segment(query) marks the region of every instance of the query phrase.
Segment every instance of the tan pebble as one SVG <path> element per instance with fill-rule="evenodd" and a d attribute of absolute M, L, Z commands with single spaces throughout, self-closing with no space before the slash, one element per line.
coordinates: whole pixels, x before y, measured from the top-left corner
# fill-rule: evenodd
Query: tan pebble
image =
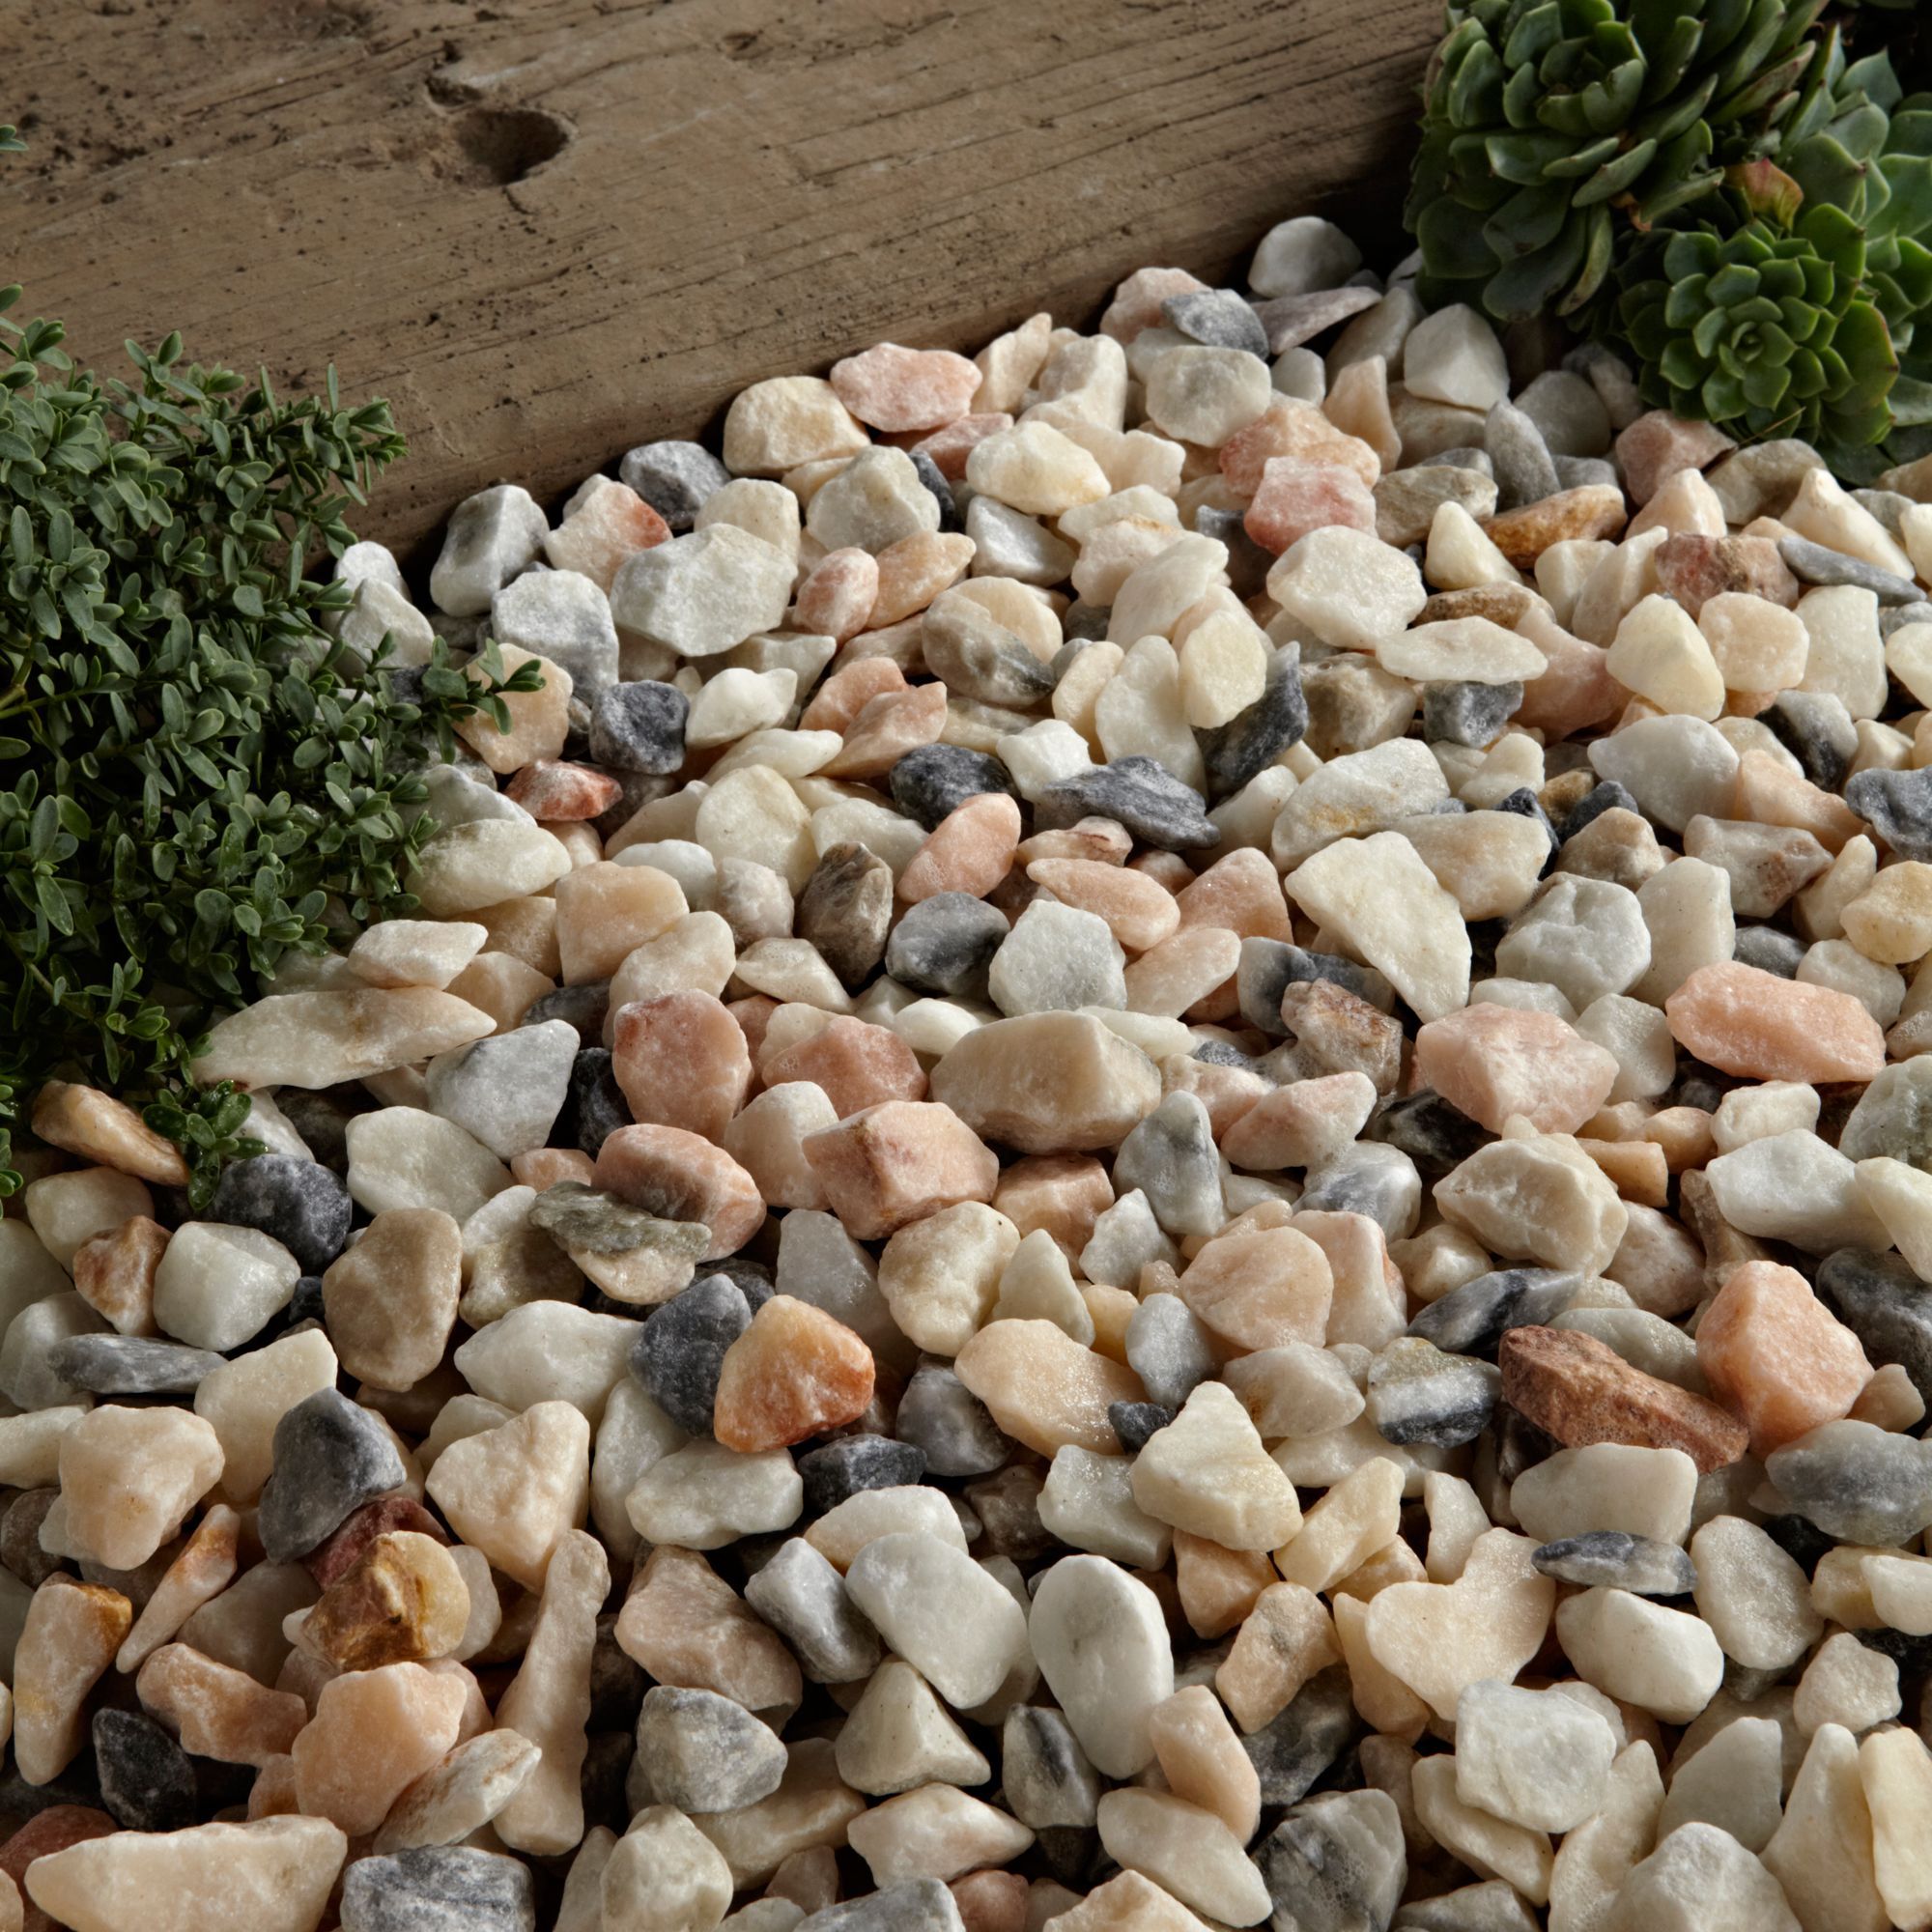
<path fill-rule="evenodd" d="M 871 1351 L 852 1330 L 816 1307 L 780 1293 L 761 1304 L 749 1328 L 726 1350 L 719 1378 L 713 1428 L 717 1439 L 726 1447 L 747 1454 L 789 1445 L 859 1420 L 872 1399 L 874 1371 Z"/>
<path fill-rule="evenodd" d="M 225 1504 L 213 1504 L 204 1514 L 192 1535 L 158 1580 L 116 1655 L 116 1668 L 125 1673 L 135 1671 L 152 1653 L 169 1640 L 199 1606 L 225 1589 L 236 1574 L 242 1519 Z"/>
<path fill-rule="evenodd" d="M 894 624 L 923 611 L 934 598 L 964 575 L 973 558 L 976 547 L 970 537 L 957 533 L 918 532 L 888 547 L 877 557 L 878 591 L 865 627 L 875 630 Z"/>
<path fill-rule="evenodd" d="M 1022 1015 L 990 1023 L 964 1037 L 939 1063 L 930 1076 L 932 1096 L 950 1106 L 980 1134 L 1027 1153 L 1074 1152 L 1116 1146 L 1160 1099 L 1160 1076 L 1152 1062 L 1103 1022 L 1088 1014 L 1056 1011 Z"/>
<path fill-rule="evenodd" d="M 389 1812 L 373 1845 L 377 1853 L 457 1844 L 491 1822 L 532 1774 L 541 1756 L 538 1747 L 513 1730 L 497 1728 L 460 1744 L 403 1791 Z"/>
<path fill-rule="evenodd" d="M 1873 1373 L 1858 1337 L 1834 1318 L 1798 1271 L 1768 1261 L 1747 1263 L 1734 1271 L 1702 1315 L 1696 1329 L 1697 1359 L 1715 1397 L 1748 1425 L 1752 1453 L 1762 1458 L 1814 1428 L 1846 1416 Z"/>
<path fill-rule="evenodd" d="M 714 1572 L 701 1554 L 686 1549 L 664 1548 L 652 1550 L 639 1568 L 615 1624 L 617 1645 L 658 1682 L 679 1688 L 707 1690 L 731 1698 L 755 1714 L 789 1713 L 801 1701 L 802 1679 L 798 1663 L 781 1639 Z"/>
<path fill-rule="evenodd" d="M 444 1755 L 457 1741 L 466 1698 L 465 1685 L 455 1677 L 436 1674 L 417 1663 L 404 1662 L 337 1677 L 324 1687 L 314 1716 L 292 1745 L 298 1800 L 306 1816 L 326 1817 L 353 1836 L 375 1832 L 403 1789 Z"/>
<path fill-rule="evenodd" d="M 1104 1167 L 1091 1155 L 1077 1152 L 1025 1156 L 1003 1169 L 993 1206 L 1012 1223 L 1020 1236 L 1044 1228 L 1067 1254 L 1076 1254 L 1091 1239 L 1094 1218 L 1114 1203 L 1113 1191 Z"/>
<path fill-rule="evenodd" d="M 172 1730 L 187 1751 L 220 1761 L 263 1767 L 290 1750 L 310 1716 L 300 1696 L 266 1687 L 243 1671 L 214 1660 L 185 1643 L 168 1643 L 156 1650 L 139 1668 L 134 1689 L 144 1708 Z"/>
<path fill-rule="evenodd" d="M 608 861 L 577 868 L 555 883 L 556 939 L 560 969 L 566 984 L 587 983 L 610 977 L 632 951 L 669 930 L 689 911 L 683 891 L 674 879 L 649 866 L 624 866 Z"/>
<path fill-rule="evenodd" d="M 822 778 L 864 780 L 883 777 L 904 753 L 941 738 L 947 715 L 947 687 L 935 682 L 883 693 L 869 699 L 844 730 L 842 747 L 821 770 Z"/>
<path fill-rule="evenodd" d="M 156 1333 L 153 1313 L 154 1282 L 169 1238 L 168 1230 L 145 1215 L 134 1215 L 110 1232 L 99 1235 L 82 1244 L 71 1260 L 74 1289 L 119 1334 L 148 1336 Z"/>
<path fill-rule="evenodd" d="M 122 1101 L 89 1086 L 50 1079 L 41 1086 L 31 1113 L 31 1129 L 40 1139 L 87 1160 L 156 1184 L 184 1187 L 189 1179 L 187 1169 L 176 1146 L 145 1123 L 136 1112 Z"/>
<path fill-rule="evenodd" d="M 752 1080 L 751 1060 L 743 1032 L 719 999 L 701 991 L 672 992 L 623 1007 L 616 1015 L 611 1070 L 639 1123 L 680 1129 L 716 1142 L 746 1098 Z"/>
<path fill-rule="evenodd" d="M 1124 951 L 1140 952 L 1169 937 L 1179 927 L 1180 915 L 1175 896 L 1160 885 L 1133 869 L 1107 863 L 1078 859 L 1041 859 L 1028 865 L 1028 877 L 1062 902 L 1101 917 Z"/>
<path fill-rule="evenodd" d="M 329 1265 L 323 1277 L 323 1300 L 328 1331 L 349 1373 L 380 1389 L 409 1390 L 438 1368 L 454 1326 L 461 1285 L 462 1235 L 452 1216 L 434 1208 L 387 1208 L 375 1215 L 359 1240 Z"/>
<path fill-rule="evenodd" d="M 907 680 L 897 664 L 887 657 L 865 657 L 840 667 L 819 686 L 801 715 L 800 728 L 807 730 L 830 730 L 844 734 L 873 697 L 907 690 Z M 828 553 L 828 562 L 845 552 Z M 876 577 L 874 573 L 871 594 L 876 595 Z"/>
<path fill-rule="evenodd" d="M 501 700 L 509 715 L 509 731 L 500 733 L 488 714 L 480 711 L 457 723 L 457 733 L 496 774 L 510 774 L 538 759 L 559 757 L 566 737 L 573 682 L 570 673 L 552 661 L 509 643 L 498 644 L 503 673 L 512 674 L 525 664 L 536 664 L 543 679 L 541 687 L 532 693 L 508 696 Z M 479 663 L 465 669 L 472 684 L 482 682 L 486 674 Z"/>
<path fill-rule="evenodd" d="M 954 1110 L 942 1102 L 892 1101 L 867 1109 L 808 1138 L 803 1148 L 834 1209 L 851 1234 L 862 1239 L 879 1238 L 938 1208 L 965 1201 L 990 1201 L 998 1176 L 998 1160 Z"/>
<path fill-rule="evenodd" d="M 955 1373 L 1006 1432 L 1046 1457 L 1066 1444 L 1100 1453 L 1119 1453 L 1119 1442 L 1106 1412 L 1112 1402 L 1144 1400 L 1140 1379 L 1128 1370 L 1075 1342 L 1050 1321 L 1002 1320 L 989 1323 L 966 1343 L 954 1360 Z"/>
<path fill-rule="evenodd" d="M 1191 1311 L 1218 1336 L 1241 1350 L 1274 1348 L 1296 1342 L 1322 1343 L 1334 1288 L 1328 1259 L 1306 1235 L 1285 1227 L 1255 1232 L 1225 1234 L 1205 1244 L 1181 1276 L 1179 1293 Z"/>
<path fill-rule="evenodd" d="M 565 1535 L 584 1521 L 588 1503 L 590 1428 L 582 1411 L 567 1401 L 544 1401 L 499 1426 L 450 1445 L 439 1456 L 427 1481 L 428 1494 L 463 1540 L 483 1549 L 495 1567 L 530 1589 L 539 1588 L 553 1552 Z"/>
<path fill-rule="evenodd" d="M 1233 978 L 1240 956 L 1240 938 L 1226 927 L 1198 925 L 1185 928 L 1148 951 L 1125 967 L 1126 1005 L 1129 1011 L 1177 1018 Z"/>
<path fill-rule="evenodd" d="M 1242 1108 L 1221 1134 L 1221 1150 L 1234 1166 L 1255 1172 L 1318 1166 L 1348 1149 L 1366 1122 L 1378 1097 L 1372 1080 L 1357 1070 L 1305 1079 L 1264 1091 L 1258 1100 Z"/>
<path fill-rule="evenodd" d="M 1243 1845 L 1252 1837 L 1259 1822 L 1261 1793 L 1258 1776 L 1218 1700 L 1206 1686 L 1197 1684 L 1180 1690 L 1151 1711 L 1149 1727 L 1160 1768 L 1175 1795 L 1214 1814 Z"/>
<path fill-rule="evenodd" d="M 1262 1590 L 1278 1579 L 1271 1563 L 1260 1552 L 1232 1551 L 1206 1539 L 1177 1531 L 1174 1543 L 1177 1588 L 1182 1611 L 1195 1634 L 1205 1638 L 1217 1637 L 1248 1617 Z"/>
<path fill-rule="evenodd" d="M 30 1785 L 45 1784 L 67 1767 L 82 1748 L 86 1738 L 85 1704 L 88 1693 L 107 1668 L 132 1623 L 132 1608 L 126 1595 L 99 1585 L 77 1582 L 57 1572 L 35 1590 L 19 1631 L 13 1667 L 14 1718 L 13 1747 L 19 1776 Z"/>
<path fill-rule="evenodd" d="M 1284 1710 L 1311 1676 L 1341 1659 L 1331 1615 L 1320 1598 L 1300 1585 L 1280 1581 L 1263 1590 L 1236 1634 L 1232 1650 L 1214 1673 L 1214 1688 L 1241 1731 L 1252 1733 Z"/>
<path fill-rule="evenodd" d="M 1230 1549 L 1264 1549 L 1289 1542 L 1302 1520 L 1293 1484 L 1266 1453 L 1241 1401 L 1222 1382 L 1199 1383 L 1170 1425 L 1156 1433 L 1134 1459 L 1130 1484 L 1135 1504 L 1153 1518 Z"/>
<path fill-rule="evenodd" d="M 116 1833 L 37 1860 L 25 1889 L 39 1911 L 78 1932 L 209 1932 L 213 1927 L 250 1932 L 311 1932 L 321 1921 L 348 1849 L 344 1834 L 326 1819 L 271 1816 L 247 1824 L 216 1822 L 167 1833 Z"/>
<path fill-rule="evenodd" d="M 751 1176 L 729 1155 L 698 1135 L 670 1126 L 636 1125 L 619 1129 L 608 1136 L 597 1157 L 597 1185 L 666 1220 L 703 1222 L 711 1231 L 710 1259 L 731 1254 L 745 1244 L 765 1219 L 765 1205 Z"/>
<path fill-rule="evenodd" d="M 1480 527 L 1512 566 L 1528 571 L 1545 552 L 1559 542 L 1617 537 L 1624 530 L 1627 515 L 1623 491 L 1616 484 L 1589 484 L 1564 491 L 1485 521 Z"/>
<path fill-rule="evenodd" d="M 554 990 L 554 980 L 508 952 L 486 952 L 478 953 L 449 983 L 448 993 L 490 1016 L 498 1034 L 516 1029 L 534 1001 Z"/>
<path fill-rule="evenodd" d="M 220 1477 L 224 1459 L 217 1435 L 208 1422 L 179 1407 L 102 1405 L 81 1418 L 61 1439 L 59 1472 L 71 1546 L 112 1570 L 132 1570 L 145 1563 L 172 1536 L 191 1507 Z"/>
<path fill-rule="evenodd" d="M 488 946 L 492 950 L 514 956 L 536 971 L 554 979 L 562 972 L 557 930 L 557 903 L 553 895 L 535 895 L 513 898 L 476 910 L 469 916 L 486 929 Z"/>

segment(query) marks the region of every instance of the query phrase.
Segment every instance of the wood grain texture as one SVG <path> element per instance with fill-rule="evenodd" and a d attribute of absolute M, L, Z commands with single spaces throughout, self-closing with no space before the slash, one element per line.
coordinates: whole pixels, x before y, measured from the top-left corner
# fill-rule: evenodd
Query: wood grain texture
<path fill-rule="evenodd" d="M 304 384 L 333 359 L 350 395 L 388 394 L 412 446 L 363 523 L 407 549 L 469 491 L 508 477 L 548 498 L 647 437 L 696 434 L 753 378 L 811 368 L 883 338 L 967 348 L 1039 307 L 1084 325 L 1120 275 L 1151 261 L 1221 276 L 1273 219 L 1313 209 L 1343 214 L 1393 254 L 1416 84 L 1439 17 L 1439 0 L 50 0 L 0 9 L 0 115 L 21 122 L 34 145 L 0 182 L 0 277 L 27 281 L 29 312 L 64 314 L 81 355 L 107 360 L 121 340 L 183 329 L 192 353 Z"/>

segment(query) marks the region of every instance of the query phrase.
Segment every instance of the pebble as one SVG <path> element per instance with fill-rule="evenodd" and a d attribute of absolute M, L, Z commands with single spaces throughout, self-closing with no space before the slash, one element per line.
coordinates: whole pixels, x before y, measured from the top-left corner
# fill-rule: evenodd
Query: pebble
<path fill-rule="evenodd" d="M 1695 1567 L 1684 1550 L 1669 1542 L 1618 1530 L 1596 1530 L 1558 1539 L 1538 1548 L 1532 1559 L 1540 1573 L 1584 1588 L 1612 1587 L 1642 1596 L 1672 1597 L 1688 1594 L 1698 1581 Z"/>
<path fill-rule="evenodd" d="M 272 1472 L 262 1490 L 259 1533 L 271 1561 L 286 1561 L 311 1551 L 361 1503 L 405 1482 L 405 1469 L 392 1438 L 371 1414 L 329 1387 L 300 1400 L 283 1413 L 273 1429 Z"/>

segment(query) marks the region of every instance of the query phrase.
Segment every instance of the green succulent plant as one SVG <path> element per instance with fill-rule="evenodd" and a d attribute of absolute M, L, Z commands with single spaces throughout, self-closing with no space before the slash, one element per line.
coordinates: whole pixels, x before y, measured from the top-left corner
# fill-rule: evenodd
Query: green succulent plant
<path fill-rule="evenodd" d="M 1806 38 L 1826 0 L 1449 0 L 1446 31 L 1428 71 L 1421 142 L 1406 213 L 1424 259 L 1419 290 L 1428 301 L 1469 300 L 1502 320 L 1583 312 L 1608 286 L 1623 240 L 1697 203 L 1720 186 L 1724 167 L 1775 150 L 1779 128 L 1795 111 L 1820 43 Z"/>
<path fill-rule="evenodd" d="M 1649 238 L 1631 260 L 1616 306 L 1616 327 L 1638 360 L 1638 387 L 1646 400 L 1682 417 L 1719 421 L 1753 438 L 1796 436 L 1825 445 L 1865 446 L 1884 437 L 1892 420 L 1886 402 L 1898 371 L 1892 343 L 1866 278 L 1866 243 L 1858 222 L 1841 209 L 1820 203 L 1801 209 L 1787 227 L 1757 213 L 1726 236 L 1710 223 Z"/>

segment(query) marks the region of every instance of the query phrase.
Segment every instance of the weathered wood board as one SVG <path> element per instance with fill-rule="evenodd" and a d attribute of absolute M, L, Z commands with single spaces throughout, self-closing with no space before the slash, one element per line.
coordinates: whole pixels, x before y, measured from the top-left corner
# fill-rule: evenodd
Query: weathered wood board
<path fill-rule="evenodd" d="M 1393 254 L 1416 87 L 1440 14 L 1435 0 L 52 0 L 0 8 L 0 118 L 20 122 L 33 146 L 0 180 L 0 277 L 28 283 L 27 311 L 65 315 L 85 356 L 181 327 L 192 353 L 306 384 L 332 359 L 350 395 L 388 394 L 412 445 L 363 524 L 410 547 L 468 491 L 509 477 L 548 497 L 646 437 L 697 433 L 748 380 L 815 367 L 881 338 L 969 348 L 1038 307 L 1084 322 L 1119 275 L 1149 261 L 1223 273 L 1273 219 L 1313 209 L 1345 214 Z"/>

